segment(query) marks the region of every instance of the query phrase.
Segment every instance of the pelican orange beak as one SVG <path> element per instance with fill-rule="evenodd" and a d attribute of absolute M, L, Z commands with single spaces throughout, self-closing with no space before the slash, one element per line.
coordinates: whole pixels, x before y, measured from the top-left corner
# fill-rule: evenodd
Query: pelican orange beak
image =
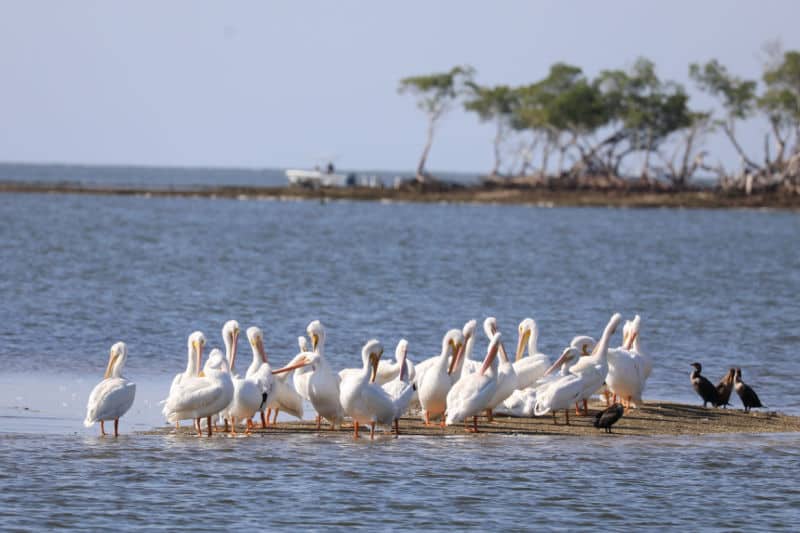
<path fill-rule="evenodd" d="M 111 350 L 110 352 L 109 359 L 106 370 L 104 375 L 104 379 L 108 379 L 111 375 L 112 370 L 115 363 L 117 359 L 117 355 Z"/>
<path fill-rule="evenodd" d="M 285 367 L 272 371 L 272 374 L 275 375 L 293 371 L 308 365 L 312 362 L 307 358 L 303 357 L 295 364 L 291 364 Z"/>
<path fill-rule="evenodd" d="M 230 364 L 231 368 L 233 368 L 235 359 L 237 353 L 237 349 L 239 333 L 239 328 L 235 328 L 233 332 L 232 339 L 231 361 Z"/>
<path fill-rule="evenodd" d="M 370 355 L 371 375 L 370 382 L 373 383 L 375 382 L 377 375 L 379 363 L 382 352 L 377 353 L 371 353 Z"/>
<path fill-rule="evenodd" d="M 261 357 L 263 363 L 268 363 L 268 358 L 263 344 L 263 340 L 262 338 L 258 338 L 256 342 L 256 346 L 257 350 Z"/>
<path fill-rule="evenodd" d="M 526 329 L 523 333 L 519 338 L 516 350 L 515 361 L 519 361 L 521 359 L 525 349 L 525 347 L 531 334 L 530 329 Z"/>
<path fill-rule="evenodd" d="M 567 356 L 570 350 L 569 347 L 562 352 L 562 354 L 555 363 L 548 368 L 543 375 L 544 378 L 549 375 L 557 369 L 567 360 Z"/>
<path fill-rule="evenodd" d="M 451 363 L 448 369 L 448 375 L 451 375 L 457 365 L 458 361 L 463 355 L 464 350 L 466 343 L 454 343 L 453 345 L 454 353 L 452 358 Z"/>
<path fill-rule="evenodd" d="M 312 334 L 311 336 L 312 350 L 316 351 L 319 340 L 319 338 L 317 334 Z"/>
<path fill-rule="evenodd" d="M 625 344 L 625 348 L 626 350 L 630 350 L 638 334 L 639 333 L 633 332 L 635 333 L 631 333 L 628 337 L 627 343 Z"/>
<path fill-rule="evenodd" d="M 501 347 L 502 343 L 498 342 L 490 348 L 489 353 L 488 353 L 480 370 L 480 375 L 484 375 L 491 365 L 498 352 Z"/>

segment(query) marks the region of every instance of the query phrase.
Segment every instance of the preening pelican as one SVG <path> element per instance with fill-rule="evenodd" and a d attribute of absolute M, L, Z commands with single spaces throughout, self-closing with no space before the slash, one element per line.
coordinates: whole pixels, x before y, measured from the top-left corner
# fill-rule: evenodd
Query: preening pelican
<path fill-rule="evenodd" d="M 498 352 L 496 374 L 496 389 L 493 395 L 486 405 L 486 414 L 489 422 L 493 421 L 493 409 L 503 402 L 506 399 L 518 388 L 518 378 L 514 366 L 509 359 L 502 343 L 499 344 Z M 494 317 L 488 317 L 484 322 L 484 330 L 491 341 L 498 332 L 496 320 Z"/>
<path fill-rule="evenodd" d="M 202 351 L 206 341 L 203 333 L 198 330 L 189 335 L 187 343 L 187 349 L 188 353 L 187 360 L 187 366 L 184 372 L 176 374 L 171 385 L 168 397 L 172 396 L 181 382 L 185 379 L 196 377 L 200 371 L 200 365 L 202 358 Z M 176 421 L 176 428 L 180 426 L 180 421 Z"/>
<path fill-rule="evenodd" d="M 383 385 L 397 379 L 404 365 L 407 367 L 406 370 L 409 380 L 415 379 L 415 369 L 413 364 L 407 357 L 408 340 L 402 338 L 398 343 L 395 350 L 395 362 L 382 359 L 380 360 L 375 380 L 375 384 Z"/>
<path fill-rule="evenodd" d="M 358 376 L 348 376 L 341 384 L 340 401 L 345 413 L 353 419 L 355 439 L 359 437 L 359 424 L 371 424 L 370 438 L 374 440 L 374 432 L 376 423 L 390 426 L 401 415 L 399 403 L 407 405 L 413 392 L 412 386 L 408 384 L 398 400 L 394 400 L 381 386 L 374 382 L 383 348 L 379 342 L 373 339 L 366 343 L 362 350 L 363 369 Z"/>
<path fill-rule="evenodd" d="M 520 322 L 518 329 L 518 340 L 515 357 L 513 365 L 517 378 L 517 389 L 524 389 L 533 386 L 543 375 L 550 365 L 550 360 L 545 354 L 538 352 L 537 346 L 538 340 L 538 327 L 535 321 L 529 317 Z M 526 347 L 528 353 L 528 357 L 523 357 Z"/>
<path fill-rule="evenodd" d="M 475 339 L 474 333 L 477 326 L 477 321 L 473 319 L 468 321 L 462 328 L 462 334 L 464 338 L 464 349 L 463 354 L 459 359 L 452 373 L 454 383 L 464 375 L 474 373 L 479 371 L 481 367 L 481 362 L 471 359 L 471 355 L 473 350 Z"/>
<path fill-rule="evenodd" d="M 441 417 L 441 426 L 445 424 L 444 415 L 446 408 L 447 395 L 453 383 L 451 375 L 456 365 L 464 346 L 463 333 L 455 328 L 447 332 L 443 338 L 441 351 L 440 355 L 435 357 L 434 361 L 418 379 L 417 390 L 419 399 L 424 415 L 424 423 L 429 426 L 431 417 Z"/>
<path fill-rule="evenodd" d="M 223 330 L 226 346 L 231 355 L 229 361 L 234 388 L 233 399 L 224 411 L 226 423 L 230 420 L 232 433 L 235 433 L 237 420 L 245 420 L 247 427 L 246 433 L 251 433 L 253 425 L 251 419 L 255 413 L 264 409 L 268 399 L 274 389 L 274 380 L 271 369 L 263 352 L 253 349 L 253 359 L 244 378 L 235 374 L 236 346 L 239 333 L 239 324 L 232 321 Z M 253 342 L 251 336 L 254 328 L 249 328 L 247 334 L 252 346 Z M 228 349 L 229 344 L 233 344 L 233 350 Z"/>
<path fill-rule="evenodd" d="M 248 370 L 247 377 L 253 376 L 261 367 L 266 367 L 274 376 L 267 400 L 261 411 L 262 428 L 267 427 L 270 411 L 274 411 L 273 425 L 277 424 L 277 418 L 280 410 L 284 410 L 293 416 L 302 419 L 303 413 L 303 399 L 296 391 L 291 381 L 292 375 L 292 370 L 303 368 L 308 361 L 305 355 L 301 354 L 297 356 L 283 369 L 272 371 L 263 341 L 263 333 L 261 329 L 254 326 L 247 329 L 247 334 L 253 353 L 253 362 Z M 264 409 L 268 411 L 265 419 Z"/>
<path fill-rule="evenodd" d="M 229 320 L 223 325 L 222 332 L 223 343 L 225 347 L 225 356 L 231 376 L 234 381 L 234 386 L 236 386 L 236 378 L 238 377 L 235 371 L 234 363 L 238 345 L 238 337 L 240 333 L 240 327 L 238 321 L 234 320 Z M 219 415 L 219 421 L 224 423 L 226 433 L 229 429 L 229 418 L 226 414 L 227 410 L 223 410 Z"/>
<path fill-rule="evenodd" d="M 544 390 L 537 391 L 537 400 L 534 410 L 535 416 L 541 416 L 549 413 L 553 414 L 554 423 L 556 423 L 556 411 L 564 409 L 566 413 L 566 423 L 569 424 L 568 407 L 590 397 L 603 383 L 608 372 L 607 352 L 610 339 L 621 320 L 621 316 L 617 313 L 612 316 L 606 327 L 593 355 L 580 358 L 580 361 L 569 368 L 570 374 L 560 378 Z M 545 377 L 562 365 L 565 358 L 564 353 L 545 373 Z"/>
<path fill-rule="evenodd" d="M 309 365 L 296 370 L 292 381 L 296 392 L 298 393 L 301 398 L 307 401 L 311 401 L 308 394 L 308 384 L 311 374 L 312 369 Z M 297 355 L 306 354 L 310 357 L 312 354 L 312 350 L 309 350 L 308 342 L 305 336 L 298 336 L 298 345 L 301 352 Z"/>
<path fill-rule="evenodd" d="M 308 398 L 317 412 L 317 430 L 320 427 L 322 417 L 331 423 L 331 429 L 335 429 L 336 425 L 340 423 L 343 417 L 343 411 L 340 403 L 339 384 L 340 380 L 338 375 L 329 366 L 324 356 L 325 329 L 319 321 L 315 320 L 308 325 L 307 332 L 311 340 L 313 352 L 310 356 L 310 365 L 306 367 L 311 369 L 308 377 L 307 388 Z"/>
<path fill-rule="evenodd" d="M 501 335 L 498 331 L 493 336 L 488 349 L 486 357 L 479 371 L 462 377 L 449 391 L 446 398 L 447 406 L 446 424 L 450 425 L 464 421 L 469 417 L 473 417 L 473 426 L 470 431 L 478 432 L 477 417 L 480 412 L 488 407 L 488 403 L 496 392 L 497 386 L 497 374 L 493 367 L 493 363 L 501 346 Z"/>
<path fill-rule="evenodd" d="M 609 389 L 614 395 L 614 402 L 619 395 L 624 407 L 629 408 L 640 405 L 642 399 L 642 395 L 647 378 L 652 370 L 652 362 L 649 357 L 639 352 L 638 336 L 641 318 L 637 314 L 634 320 L 625 324 L 623 346 L 614 350 L 609 350 L 608 361 L 609 368 L 606 383 Z M 635 343 L 637 350 L 632 349 Z"/>
<path fill-rule="evenodd" d="M 105 436 L 104 421 L 114 420 L 114 437 L 119 435 L 118 427 L 120 418 L 128 411 L 134 402 L 136 388 L 136 384 L 122 376 L 122 372 L 127 356 L 127 348 L 124 342 L 117 342 L 111 347 L 108 364 L 102 381 L 95 386 L 90 395 L 87 404 L 87 413 L 84 422 L 85 427 L 90 427 L 96 422 L 100 421 L 101 435 Z"/>
<path fill-rule="evenodd" d="M 212 435 L 211 417 L 224 409 L 232 401 L 234 388 L 225 358 L 220 350 L 213 349 L 203 369 L 202 375 L 182 380 L 175 391 L 165 402 L 163 412 L 167 420 L 172 423 L 186 419 L 198 420 L 202 418 L 207 418 L 208 426 L 208 436 Z M 202 435 L 198 422 L 197 426 L 199 436 Z"/>
<path fill-rule="evenodd" d="M 399 419 L 407 410 L 416 390 L 416 386 L 413 383 L 413 378 L 410 374 L 414 370 L 413 363 L 407 359 L 407 341 L 402 339 L 397 348 L 401 352 L 395 356 L 398 358 L 400 369 L 398 376 L 393 380 L 382 385 L 383 390 L 391 397 L 395 404 L 397 415 L 394 421 L 394 426 L 395 434 L 399 436 Z M 410 393 L 406 390 L 410 387 L 412 389 Z"/>

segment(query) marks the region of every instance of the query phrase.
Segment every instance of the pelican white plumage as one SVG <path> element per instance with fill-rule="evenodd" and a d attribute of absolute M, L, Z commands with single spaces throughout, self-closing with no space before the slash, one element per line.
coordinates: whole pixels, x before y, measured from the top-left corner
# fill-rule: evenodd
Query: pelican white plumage
<path fill-rule="evenodd" d="M 541 416 L 549 413 L 553 414 L 554 423 L 556 423 L 556 411 L 564 409 L 566 413 L 566 423 L 569 424 L 568 408 L 573 405 L 589 397 L 602 385 L 608 372 L 608 366 L 607 355 L 610 338 L 621 320 L 621 316 L 617 313 L 612 316 L 607 325 L 600 340 L 591 356 L 581 357 L 580 366 L 577 362 L 569 368 L 569 374 L 558 379 L 551 386 L 537 392 L 537 400 L 534 410 L 535 416 Z M 565 358 L 564 353 L 545 373 L 545 377 L 562 365 Z"/>
<path fill-rule="evenodd" d="M 493 395 L 486 405 L 486 414 L 489 422 L 493 421 L 493 410 L 513 393 L 518 387 L 518 378 L 514 366 L 509 359 L 504 347 L 501 342 L 498 349 L 496 376 L 496 389 Z M 484 322 L 484 330 L 491 341 L 498 332 L 497 323 L 495 317 L 488 317 Z"/>
<path fill-rule="evenodd" d="M 263 411 L 274 387 L 274 380 L 271 369 L 266 359 L 265 353 L 253 349 L 253 359 L 244 378 L 235 374 L 236 347 L 239 333 L 239 323 L 231 320 L 223 329 L 223 336 L 225 340 L 226 348 L 230 355 L 229 362 L 234 388 L 232 401 L 223 412 L 227 423 L 230 419 L 231 431 L 235 434 L 237 420 L 245 420 L 247 427 L 246 433 L 250 433 L 253 426 L 251 419 L 256 412 Z M 247 332 L 249 341 L 253 332 L 250 327 Z"/>
<path fill-rule="evenodd" d="M 355 439 L 359 437 L 359 424 L 371 424 L 370 438 L 374 439 L 375 424 L 387 425 L 391 426 L 401 414 L 400 408 L 407 405 L 413 392 L 413 387 L 409 383 L 402 392 L 398 399 L 393 399 L 381 386 L 374 382 L 383 348 L 379 341 L 373 339 L 367 342 L 362 349 L 363 368 L 360 374 L 356 376 L 350 375 L 341 383 L 340 394 L 340 402 L 345 413 L 353 419 Z"/>
<path fill-rule="evenodd" d="M 114 437 L 118 436 L 119 419 L 129 410 L 135 399 L 136 384 L 121 375 L 127 358 L 127 348 L 124 342 L 117 342 L 111 347 L 108 364 L 102 381 L 96 385 L 90 394 L 87 404 L 87 411 L 84 423 L 85 427 L 91 427 L 95 422 L 100 422 L 101 435 L 105 436 L 104 422 L 114 420 Z"/>
<path fill-rule="evenodd" d="M 407 359 L 407 347 L 408 343 L 403 338 L 396 348 L 400 350 L 399 356 L 396 352 L 399 363 L 400 369 L 398 376 L 394 379 L 382 385 L 383 390 L 391 397 L 395 404 L 397 415 L 394 421 L 395 434 L 399 436 L 399 419 L 407 410 L 416 391 L 416 386 L 413 382 L 413 378 L 410 374 L 414 370 L 413 363 Z M 411 389 L 410 394 L 407 390 L 410 385 Z"/>
<path fill-rule="evenodd" d="M 477 321 L 473 319 L 465 323 L 462 329 L 462 334 L 464 338 L 464 350 L 462 355 L 456 363 L 456 365 L 451 375 L 454 382 L 458 381 L 463 375 L 474 373 L 479 371 L 481 367 L 481 362 L 473 360 L 471 356 L 474 347 L 475 337 L 474 333 L 477 326 Z"/>
<path fill-rule="evenodd" d="M 633 321 L 626 323 L 623 346 L 615 350 L 609 350 L 608 361 L 608 373 L 606 381 L 609 391 L 613 393 L 615 397 L 619 396 L 624 407 L 629 408 L 640 405 L 642 400 L 642 395 L 647 378 L 652 369 L 652 360 L 639 351 L 638 334 L 641 318 L 637 314 Z"/>
<path fill-rule="evenodd" d="M 441 417 L 441 426 L 445 423 L 444 414 L 446 410 L 447 395 L 453 384 L 452 373 L 464 347 L 464 341 L 462 332 L 456 329 L 452 329 L 445 334 L 442 341 L 441 353 L 434 358 L 434 362 L 418 377 L 417 390 L 420 404 L 423 411 L 423 418 L 426 425 L 430 425 L 430 417 Z"/>
<path fill-rule="evenodd" d="M 526 318 L 520 322 L 518 329 L 518 341 L 513 366 L 517 376 L 517 389 L 524 389 L 533 386 L 544 374 L 551 364 L 548 356 L 538 351 L 538 327 L 535 321 L 531 318 Z M 528 353 L 527 357 L 523 357 L 526 349 Z"/>
<path fill-rule="evenodd" d="M 488 348 L 486 357 L 479 371 L 462 377 L 449 391 L 446 399 L 447 405 L 446 424 L 450 425 L 464 421 L 469 417 L 473 417 L 473 427 L 467 430 L 477 432 L 477 417 L 480 412 L 488 407 L 489 402 L 497 390 L 497 373 L 494 369 L 493 364 L 501 345 L 501 335 L 498 331 L 493 336 Z"/>
<path fill-rule="evenodd" d="M 207 418 L 208 426 L 208 436 L 212 435 L 211 417 L 224 409 L 232 401 L 234 388 L 226 360 L 220 350 L 215 349 L 210 353 L 201 375 L 182 380 L 174 392 L 165 402 L 163 412 L 167 420 L 173 423 L 185 419 L 198 420 L 202 418 Z M 198 422 L 196 426 L 199 435 L 202 435 Z"/>
<path fill-rule="evenodd" d="M 173 395 L 180 383 L 185 379 L 196 377 L 199 373 L 201 368 L 200 365 L 202 358 L 202 351 L 206 341 L 203 333 L 199 331 L 195 331 L 189 335 L 187 342 L 187 349 L 188 353 L 187 360 L 187 366 L 184 372 L 176 374 L 171 385 L 168 397 Z M 176 421 L 176 428 L 180 426 L 180 421 Z"/>
<path fill-rule="evenodd" d="M 307 362 L 307 357 L 302 353 L 294 358 L 287 366 L 282 369 L 272 371 L 269 363 L 269 359 L 263 343 L 263 331 L 259 328 L 254 326 L 247 329 L 247 334 L 253 353 L 253 361 L 248 369 L 247 376 L 252 376 L 263 367 L 267 368 L 274 377 L 266 402 L 261 411 L 262 428 L 266 427 L 269 421 L 270 411 L 274 411 L 273 426 L 277 423 L 278 414 L 282 410 L 302 420 L 303 412 L 303 399 L 296 390 L 290 380 L 292 376 L 292 370 L 301 370 Z M 265 418 L 264 409 L 268 412 Z"/>
<path fill-rule="evenodd" d="M 403 366 L 407 366 L 406 371 L 409 379 L 414 380 L 416 372 L 414 365 L 411 360 L 407 358 L 408 341 L 405 339 L 401 339 L 396 346 L 394 362 L 382 359 L 380 360 L 376 376 L 374 382 L 380 385 L 383 385 L 397 379 Z"/>
<path fill-rule="evenodd" d="M 317 430 L 321 424 L 321 418 L 328 420 L 331 425 L 331 429 L 335 429 L 336 425 L 340 423 L 343 417 L 343 410 L 340 402 L 339 377 L 328 364 L 324 356 L 325 329 L 319 320 L 315 320 L 308 325 L 307 332 L 311 340 L 313 352 L 309 354 L 310 364 L 306 367 L 311 369 L 308 376 L 307 389 L 308 399 L 317 412 Z"/>
<path fill-rule="evenodd" d="M 311 366 L 306 366 L 297 369 L 294 373 L 292 382 L 295 390 L 301 398 L 307 401 L 310 401 L 308 390 L 308 383 L 311 376 L 312 369 Z M 307 349 L 309 348 L 307 340 L 305 336 L 298 336 L 298 344 L 300 351 L 297 357 L 304 353 L 310 358 L 314 352 L 314 351 Z"/>
<path fill-rule="evenodd" d="M 240 333 L 240 327 L 238 321 L 234 320 L 229 320 L 223 326 L 221 332 L 225 349 L 225 356 L 231 376 L 234 381 L 234 386 L 236 386 L 235 382 L 237 377 L 234 365 L 238 344 L 238 337 Z M 218 419 L 220 423 L 224 423 L 226 433 L 229 429 L 229 418 L 226 414 L 226 410 L 219 412 Z"/>

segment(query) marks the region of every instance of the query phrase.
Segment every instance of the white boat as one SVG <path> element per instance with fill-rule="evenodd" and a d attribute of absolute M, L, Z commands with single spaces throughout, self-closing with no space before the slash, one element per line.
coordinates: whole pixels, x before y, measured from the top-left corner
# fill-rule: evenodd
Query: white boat
<path fill-rule="evenodd" d="M 318 170 L 286 169 L 286 175 L 290 185 L 294 185 L 320 187 L 344 187 L 351 184 L 352 178 L 348 175 L 325 172 Z"/>

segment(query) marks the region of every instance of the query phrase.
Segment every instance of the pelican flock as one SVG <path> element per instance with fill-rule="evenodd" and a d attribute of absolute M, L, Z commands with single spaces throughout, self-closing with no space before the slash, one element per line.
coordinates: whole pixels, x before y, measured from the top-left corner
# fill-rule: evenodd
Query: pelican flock
<path fill-rule="evenodd" d="M 166 398 L 161 402 L 164 419 L 178 429 L 182 420 L 191 420 L 198 435 L 203 436 L 202 419 L 206 424 L 208 437 L 219 427 L 211 421 L 217 415 L 228 433 L 236 433 L 239 425 L 244 423 L 248 435 L 254 427 L 253 418 L 259 412 L 262 428 L 277 424 L 279 411 L 303 420 L 304 404 L 309 404 L 316 414 L 317 430 L 324 419 L 332 429 L 351 423 L 356 439 L 362 426 L 369 426 L 371 440 L 380 426 L 399 436 L 399 419 L 416 412 L 427 426 L 437 419 L 441 426 L 463 423 L 466 431 L 478 432 L 478 416 L 485 416 L 490 424 L 494 415 L 519 417 L 550 416 L 558 424 L 558 412 L 563 410 L 566 425 L 573 405 L 579 415 L 588 416 L 587 402 L 592 396 L 607 394 L 608 409 L 596 413 L 594 425 L 607 431 L 629 410 L 639 408 L 653 365 L 652 357 L 641 349 L 640 333 L 642 320 L 639 315 L 624 323 L 622 342 L 616 349 L 609 346 L 622 318 L 617 312 L 611 316 L 598 341 L 587 335 L 575 335 L 554 363 L 538 349 L 539 329 L 532 317 L 520 321 L 513 360 L 507 355 L 496 318 L 486 317 L 482 327 L 489 344 L 482 362 L 470 358 L 476 342 L 476 320 L 468 320 L 461 329 L 450 329 L 443 335 L 439 354 L 414 362 L 409 355 L 409 340 L 399 339 L 392 360 L 383 360 L 384 346 L 376 338 L 365 343 L 360 351 L 361 364 L 335 372 L 325 355 L 326 329 L 319 320 L 312 321 L 297 339 L 299 351 L 282 367 L 273 369 L 266 351 L 263 330 L 253 325 L 245 331 L 253 356 L 243 376 L 236 371 L 240 325 L 235 319 L 225 323 L 221 331 L 225 353 L 214 348 L 203 365 L 206 337 L 198 330 L 187 337 L 186 368 L 173 378 Z M 85 427 L 99 423 L 101 435 L 106 436 L 105 422 L 114 421 L 114 436 L 119 436 L 119 420 L 133 407 L 137 385 L 122 375 L 127 356 L 127 345 L 119 341 L 111 347 L 105 373 L 88 397 Z M 716 387 L 701 374 L 701 364 L 692 363 L 691 384 L 706 406 L 726 406 L 734 389 L 746 410 L 763 406 L 753 389 L 742 381 L 740 368 L 731 368 Z"/>

